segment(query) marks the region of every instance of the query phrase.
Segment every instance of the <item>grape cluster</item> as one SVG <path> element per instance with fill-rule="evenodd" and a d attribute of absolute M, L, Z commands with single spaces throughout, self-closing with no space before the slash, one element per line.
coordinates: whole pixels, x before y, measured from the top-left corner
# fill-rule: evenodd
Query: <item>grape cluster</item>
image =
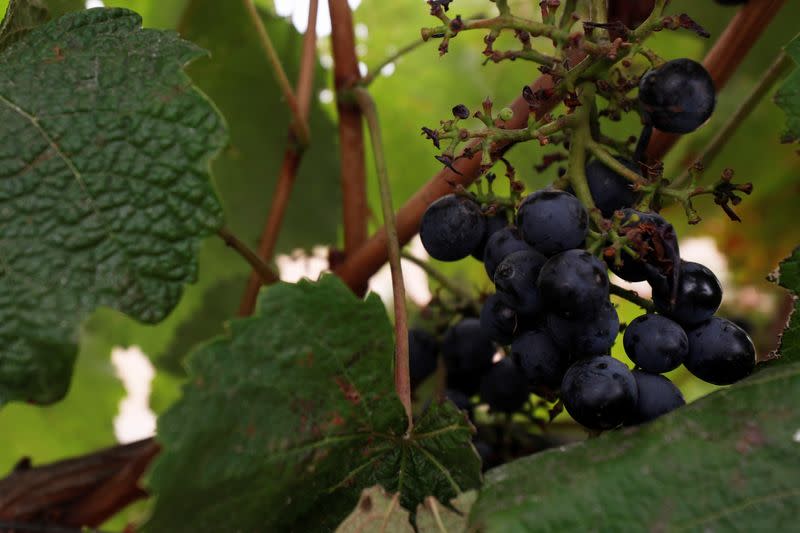
<path fill-rule="evenodd" d="M 494 411 L 512 413 L 522 408 L 532 393 L 549 400 L 559 399 L 575 421 L 592 430 L 605 430 L 649 421 L 685 404 L 680 390 L 662 375 L 683 365 L 698 378 L 717 385 L 730 384 L 748 375 L 755 366 L 755 349 L 747 333 L 731 321 L 715 316 L 723 297 L 720 282 L 704 265 L 681 259 L 674 228 L 659 213 L 640 209 L 640 192 L 601 160 L 590 160 L 585 167 L 587 183 L 597 209 L 619 238 L 628 243 L 628 253 L 608 253 L 609 248 L 590 246 L 590 214 L 571 189 L 546 188 L 533 192 L 520 201 L 491 206 L 462 189 L 432 202 L 422 218 L 420 232 L 423 245 L 432 258 L 452 262 L 472 256 L 482 261 L 496 291 L 485 299 L 479 316 L 464 316 L 445 331 L 439 343 L 419 329 L 410 332 L 412 379 L 416 384 L 432 372 L 439 352 L 447 372 L 448 396 L 465 409 L 476 394 Z M 686 58 L 669 62 L 641 77 L 639 100 L 649 123 L 664 131 L 678 133 L 693 131 L 708 119 L 716 103 L 713 82 L 701 65 Z M 609 270 L 627 281 L 647 281 L 653 289 L 652 311 L 635 318 L 624 330 L 623 346 L 635 369 L 609 356 L 620 331 L 619 316 L 610 299 Z M 617 161 L 639 175 L 641 164 L 618 156 Z M 494 361 L 499 346 L 506 356 Z"/>

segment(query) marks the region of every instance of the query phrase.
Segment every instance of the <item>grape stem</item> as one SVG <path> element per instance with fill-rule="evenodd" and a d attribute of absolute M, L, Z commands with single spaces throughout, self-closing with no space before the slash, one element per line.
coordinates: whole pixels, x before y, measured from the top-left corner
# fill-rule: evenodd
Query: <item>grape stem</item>
<path fill-rule="evenodd" d="M 782 50 L 745 99 L 720 129 L 698 157 L 697 161 L 701 162 L 705 168 L 709 167 L 727 143 L 734 135 L 745 120 L 755 109 L 778 79 L 785 73 L 792 64 L 791 58 Z M 691 177 L 688 169 L 671 183 L 671 188 L 678 188 L 689 182 Z"/>
<path fill-rule="evenodd" d="M 468 304 L 476 314 L 480 314 L 480 306 L 477 304 L 476 299 L 471 293 L 464 289 L 427 262 L 405 251 L 401 251 L 401 257 L 406 260 L 421 268 L 426 274 L 459 299 L 461 303 Z"/>
<path fill-rule="evenodd" d="M 286 147 L 277 182 L 273 192 L 268 215 L 259 239 L 258 254 L 262 261 L 269 262 L 273 257 L 287 208 L 304 152 L 305 147 L 296 142 L 291 124 L 289 130 L 289 142 Z M 310 0 L 307 24 L 308 30 L 304 33 L 301 57 L 301 63 L 296 86 L 299 111 L 303 119 L 307 121 L 313 90 L 313 83 L 315 68 L 317 38 L 315 29 L 318 11 L 318 0 Z M 248 316 L 253 313 L 259 291 L 262 285 L 262 279 L 258 272 L 252 270 L 239 306 L 239 316 Z"/>
<path fill-rule="evenodd" d="M 588 184 L 585 172 L 587 146 L 591 139 L 591 111 L 593 106 L 596 89 L 594 83 L 583 83 L 579 89 L 580 106 L 574 110 L 575 125 L 572 131 L 566 177 L 576 196 L 586 208 L 598 229 L 602 228 L 602 216 L 595 206 Z"/>
<path fill-rule="evenodd" d="M 411 52 L 427 42 L 420 39 L 418 39 L 400 48 L 394 53 L 390 55 L 372 68 L 368 70 L 368 72 L 360 81 L 360 86 L 368 87 L 378 76 L 384 67 L 396 61 L 401 57 Z"/>
<path fill-rule="evenodd" d="M 253 269 L 261 278 L 262 284 L 271 284 L 279 281 L 279 277 L 272 268 L 268 265 L 252 250 L 242 241 L 227 228 L 221 228 L 217 231 L 217 235 L 224 241 L 226 245 L 234 250 L 243 258 L 248 262 Z"/>
<path fill-rule="evenodd" d="M 368 239 L 368 221 L 370 213 L 367 197 L 367 179 L 363 117 L 358 104 L 349 95 L 349 91 L 360 79 L 352 12 L 347 0 L 328 0 L 331 22 L 331 47 L 334 61 L 333 70 L 334 85 L 336 92 L 336 107 L 338 115 L 338 135 L 339 139 L 341 200 L 342 210 L 344 250 L 346 258 L 350 258 Z M 358 295 L 366 292 L 368 282 L 365 278 L 357 285 L 350 286 Z"/>
<path fill-rule="evenodd" d="M 294 118 L 292 125 L 297 142 L 302 146 L 307 146 L 310 139 L 310 131 L 307 121 L 300 111 L 297 99 L 283 67 L 281 61 L 254 3 L 253 0 L 243 0 L 247 13 L 258 35 L 259 41 L 267 59 L 271 66 L 287 104 L 291 111 Z"/>
<path fill-rule="evenodd" d="M 369 129 L 379 186 L 384 224 L 387 230 L 387 246 L 392 280 L 395 320 L 395 387 L 408 419 L 407 435 L 411 433 L 413 426 L 411 403 L 411 395 L 406 297 L 402 272 L 400 248 L 391 195 L 390 184 L 385 158 L 376 105 L 367 90 L 361 87 L 354 87 L 352 92 L 366 120 Z"/>
<path fill-rule="evenodd" d="M 496 17 L 485 19 L 461 20 L 453 21 L 442 15 L 441 17 L 446 24 L 421 30 L 422 39 L 426 41 L 433 37 L 443 36 L 446 40 L 463 31 L 482 29 L 487 29 L 497 33 L 505 29 L 527 32 L 531 37 L 547 37 L 561 45 L 569 39 L 569 32 L 556 26 L 529 20 L 509 14 L 504 14 L 501 9 L 501 14 Z M 585 51 L 598 55 L 603 55 L 608 48 L 584 39 L 580 44 Z"/>
<path fill-rule="evenodd" d="M 649 313 L 655 312 L 655 307 L 653 302 L 638 295 L 635 291 L 623 288 L 610 282 L 609 289 L 610 294 L 615 295 L 628 301 L 640 307 Z"/>
<path fill-rule="evenodd" d="M 632 183 L 637 184 L 642 182 L 642 176 L 633 171 L 621 163 L 608 152 L 602 145 L 595 141 L 589 140 L 587 143 L 587 147 L 592 154 L 606 166 Z"/>

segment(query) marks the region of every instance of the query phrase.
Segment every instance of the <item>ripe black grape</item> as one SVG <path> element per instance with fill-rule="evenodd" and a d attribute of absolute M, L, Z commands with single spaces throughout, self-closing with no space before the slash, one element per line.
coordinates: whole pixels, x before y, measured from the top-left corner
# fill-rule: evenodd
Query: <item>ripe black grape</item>
<path fill-rule="evenodd" d="M 517 214 L 517 225 L 524 240 L 544 255 L 551 256 L 560 252 L 580 246 L 584 241 L 588 231 L 588 214 L 586 210 L 576 197 L 564 191 L 545 189 L 529 194 L 519 207 Z"/>
<path fill-rule="evenodd" d="M 745 331 L 735 324 L 728 320 L 720 317 L 713 317 L 688 332 L 689 350 L 684 364 L 691 373 L 703 380 L 716 385 L 725 385 L 733 383 L 747 376 L 753 371 L 755 364 L 755 349 L 752 341 Z"/>
<path fill-rule="evenodd" d="M 480 390 L 481 400 L 489 405 L 492 410 L 497 411 L 511 413 L 521 408 L 529 396 L 526 378 L 519 367 L 509 358 L 504 358 L 494 364 L 481 381 Z"/>
<path fill-rule="evenodd" d="M 560 350 L 547 333 L 541 329 L 535 329 L 521 334 L 514 341 L 511 348 L 512 357 L 518 364 L 528 381 L 531 390 L 539 394 L 549 395 L 559 390 L 564 375 L 569 365 L 569 358 L 567 354 Z"/>
<path fill-rule="evenodd" d="M 627 425 L 638 425 L 655 419 L 684 405 L 685 401 L 681 392 L 670 380 L 663 376 L 635 370 L 632 373 L 637 385 L 638 397 L 636 408 L 626 422 Z"/>
<path fill-rule="evenodd" d="M 493 340 L 501 344 L 509 344 L 513 338 L 518 326 L 517 313 L 511 308 L 496 294 L 492 294 L 487 298 L 482 307 L 480 317 L 481 326 L 488 336 Z"/>
<path fill-rule="evenodd" d="M 497 266 L 511 253 L 524 250 L 531 250 L 530 246 L 522 240 L 517 229 L 512 227 L 507 227 L 498 231 L 489 237 L 485 247 L 483 259 L 485 268 L 489 278 L 493 280 Z"/>
<path fill-rule="evenodd" d="M 463 195 L 449 194 L 435 201 L 429 205 L 421 220 L 420 235 L 422 243 L 427 252 L 434 258 L 443 261 L 455 261 L 465 258 L 475 251 L 484 240 L 487 229 L 487 222 L 478 204 L 470 198 Z"/>
<path fill-rule="evenodd" d="M 549 311 L 563 318 L 574 319 L 596 315 L 601 309 L 609 294 L 609 281 L 604 264 L 585 250 L 576 249 L 566 251 L 551 258 L 542 266 L 538 281 L 539 292 L 543 301 L 547 302 Z"/>
<path fill-rule="evenodd" d="M 616 428 L 630 418 L 636 407 L 638 392 L 635 379 L 625 364 L 609 356 L 599 356 L 588 359 L 579 360 L 570 367 L 564 377 L 561 389 L 561 396 L 567 412 L 579 423 L 590 429 L 599 430 Z"/>
<path fill-rule="evenodd" d="M 477 318 L 465 318 L 447 330 L 442 340 L 441 349 L 447 371 L 448 386 L 467 394 L 475 394 L 479 385 L 481 376 L 491 367 L 495 349 L 494 345 L 489 337 L 483 330 Z"/>
<path fill-rule="evenodd" d="M 670 61 L 660 67 L 648 71 L 642 78 L 639 85 L 639 99 L 643 108 L 656 128 L 663 131 L 673 133 L 687 133 L 693 131 L 703 124 L 712 114 L 716 101 L 716 93 L 713 80 L 703 65 L 690 59 L 683 58 Z"/>
<path fill-rule="evenodd" d="M 483 239 L 476 249 L 472 252 L 472 256 L 481 261 L 484 260 L 485 249 L 489 239 L 496 233 L 508 227 L 509 221 L 508 211 L 504 208 L 498 208 L 494 214 L 486 216 L 486 231 Z"/>
<path fill-rule="evenodd" d="M 624 333 L 623 342 L 626 353 L 635 364 L 647 372 L 659 374 L 673 370 L 683 363 L 688 351 L 688 341 L 686 333 L 680 325 L 666 317 L 653 314 L 646 314 L 636 318 L 629 324 Z"/>
<path fill-rule="evenodd" d="M 507 305 L 521 314 L 534 314 L 540 311 L 541 301 L 537 287 L 537 281 L 540 272 L 546 261 L 545 257 L 535 250 L 529 249 L 509 254 L 498 266 L 495 272 L 494 280 L 498 295 Z"/>
<path fill-rule="evenodd" d="M 606 218 L 611 217 L 616 210 L 631 207 L 636 201 L 639 195 L 631 189 L 631 182 L 605 165 L 601 160 L 593 160 L 586 167 L 586 178 L 593 199 L 596 206 Z M 640 175 L 639 164 L 621 157 L 615 158 L 626 167 Z"/>
<path fill-rule="evenodd" d="M 553 314 L 547 315 L 547 331 L 560 348 L 568 352 L 575 358 L 581 358 L 609 353 L 619 332 L 619 321 L 617 311 L 610 301 L 606 300 L 595 317 L 572 320 L 566 319 Z"/>
<path fill-rule="evenodd" d="M 417 386 L 435 371 L 437 364 L 438 345 L 433 335 L 426 331 L 418 328 L 413 328 L 408 330 L 409 354 L 410 376 L 412 389 Z"/>
<path fill-rule="evenodd" d="M 719 281 L 710 269 L 700 264 L 682 260 L 677 284 L 676 299 L 674 306 L 670 306 L 670 298 L 665 288 L 653 283 L 653 300 L 659 312 L 668 316 L 682 325 L 689 327 L 696 325 L 711 317 L 718 309 L 722 299 L 722 289 Z"/>

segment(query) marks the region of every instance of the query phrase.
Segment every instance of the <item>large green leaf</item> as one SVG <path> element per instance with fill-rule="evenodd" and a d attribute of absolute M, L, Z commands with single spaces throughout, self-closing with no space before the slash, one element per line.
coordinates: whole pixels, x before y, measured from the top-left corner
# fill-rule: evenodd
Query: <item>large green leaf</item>
<path fill-rule="evenodd" d="M 4 49 L 21 38 L 29 31 L 47 20 L 47 8 L 38 0 L 11 0 L 7 8 L 4 19 L 0 25 L 0 52 Z"/>
<path fill-rule="evenodd" d="M 800 502 L 798 449 L 800 440 L 800 341 L 798 337 L 800 314 L 796 313 L 784 336 L 780 360 L 761 365 L 752 377 L 717 392 L 642 427 L 609 433 L 577 445 L 524 458 L 491 471 L 469 518 L 472 526 L 485 531 L 668 531 L 789 530 L 796 524 L 796 509 Z M 800 248 L 781 267 L 781 284 L 796 294 L 800 291 Z"/>
<path fill-rule="evenodd" d="M 778 106 L 782 108 L 786 115 L 786 130 L 783 136 L 784 142 L 794 142 L 800 139 L 800 34 L 786 46 L 785 51 L 793 60 L 797 66 L 783 84 L 775 96 L 775 100 Z"/>
<path fill-rule="evenodd" d="M 471 428 L 465 417 L 450 404 L 432 405 L 415 423 L 414 432 L 406 437 L 406 417 L 392 387 L 392 333 L 385 309 L 376 295 L 360 301 L 336 277 L 326 276 L 319 283 L 279 284 L 263 293 L 256 316 L 231 322 L 229 336 L 208 343 L 189 359 L 190 380 L 180 401 L 160 419 L 159 438 L 165 449 L 152 474 L 151 481 L 157 504 L 145 531 L 322 531 L 334 528 L 353 508 L 363 488 L 378 484 L 400 495 L 401 504 L 412 510 L 429 494 L 444 502 L 480 482 L 479 461 L 470 443 Z"/>
<path fill-rule="evenodd" d="M 70 14 L 34 30 L 0 54 L 0 122 L 3 126 L 0 148 L 0 220 L 4 237 L 0 247 L 3 268 L 0 277 L 0 404 L 17 398 L 44 403 L 60 399 L 68 387 L 79 323 L 98 306 L 114 307 L 142 322 L 161 321 L 179 301 L 185 283 L 196 279 L 196 252 L 201 239 L 221 224 L 221 209 L 208 180 L 208 161 L 226 141 L 223 121 L 204 96 L 193 87 L 181 68 L 204 51 L 173 34 L 141 29 L 141 19 L 131 11 L 97 9 Z"/>

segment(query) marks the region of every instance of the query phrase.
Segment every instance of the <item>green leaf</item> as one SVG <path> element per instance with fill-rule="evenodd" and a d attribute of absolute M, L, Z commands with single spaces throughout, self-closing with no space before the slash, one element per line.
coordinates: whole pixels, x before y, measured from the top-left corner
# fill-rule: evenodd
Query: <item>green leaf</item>
<path fill-rule="evenodd" d="M 786 115 L 786 130 L 783 135 L 782 142 L 797 142 L 800 138 L 800 35 L 797 35 L 785 48 L 785 52 L 799 67 L 794 69 L 784 82 L 776 94 L 775 99 L 776 104 L 781 107 Z"/>
<path fill-rule="evenodd" d="M 470 525 L 483 531 L 581 531 L 613 526 L 615 531 L 674 531 L 781 530 L 796 522 L 796 509 L 800 501 L 800 462 L 796 459 L 800 445 L 800 328 L 800 313 L 795 312 L 784 336 L 779 360 L 760 365 L 754 375 L 733 386 L 725 388 L 642 427 L 611 432 L 579 444 L 534 455 L 491 470 L 470 516 Z M 796 295 L 800 292 L 800 247 L 780 267 L 780 284 Z"/>
<path fill-rule="evenodd" d="M 222 212 L 209 181 L 208 161 L 225 143 L 226 135 L 222 119 L 205 97 L 193 87 L 181 68 L 204 51 L 170 33 L 141 29 L 141 18 L 128 10 L 96 9 L 73 13 L 35 29 L 0 54 L 0 121 L 4 126 L 0 143 L 0 222 L 2 229 L 0 288 L 0 404 L 18 398 L 45 404 L 61 398 L 68 387 L 79 324 L 95 308 L 108 305 L 148 324 L 162 320 L 176 305 L 186 284 L 197 276 L 196 253 L 201 239 L 221 224 Z"/>
<path fill-rule="evenodd" d="M 392 369 L 393 345 L 391 326 L 378 296 L 359 301 L 336 277 L 326 275 L 319 283 L 279 284 L 262 293 L 256 316 L 230 322 L 229 335 L 201 347 L 189 360 L 190 380 L 180 401 L 160 419 L 159 438 L 165 449 L 152 474 L 151 485 L 156 497 L 155 511 L 145 531 L 325 531 L 335 528 L 355 505 L 363 488 L 379 484 L 389 491 L 399 492 L 401 505 L 412 510 L 430 494 L 446 502 L 462 491 L 479 485 L 479 460 L 470 443 L 471 425 L 451 404 L 433 405 L 416 421 L 413 434 L 405 436 L 407 423 L 402 406 L 393 390 Z"/>
<path fill-rule="evenodd" d="M 40 25 L 46 21 L 48 16 L 46 7 L 38 0 L 11 0 L 6 10 L 4 18 L 0 27 L 0 52 L 13 43 L 17 41 L 32 29 Z"/>
<path fill-rule="evenodd" d="M 379 486 L 374 486 L 363 491 L 354 510 L 336 529 L 336 533 L 360 533 L 372 531 L 379 531 L 383 533 L 411 533 L 415 531 L 409 520 L 410 513 L 399 505 L 399 494 L 389 494 Z M 467 513 L 476 496 L 475 490 L 462 494 L 445 506 L 433 497 L 429 497 L 417 507 L 415 519 L 417 533 L 458 533 L 466 530 Z"/>
<path fill-rule="evenodd" d="M 787 289 L 795 296 L 793 312 L 787 325 L 782 334 L 779 351 L 781 357 L 769 363 L 771 365 L 782 365 L 794 363 L 800 363 L 800 301 L 797 297 L 800 293 L 800 246 L 794 250 L 790 257 L 786 259 L 780 264 L 778 277 L 775 281 L 781 286 Z"/>

